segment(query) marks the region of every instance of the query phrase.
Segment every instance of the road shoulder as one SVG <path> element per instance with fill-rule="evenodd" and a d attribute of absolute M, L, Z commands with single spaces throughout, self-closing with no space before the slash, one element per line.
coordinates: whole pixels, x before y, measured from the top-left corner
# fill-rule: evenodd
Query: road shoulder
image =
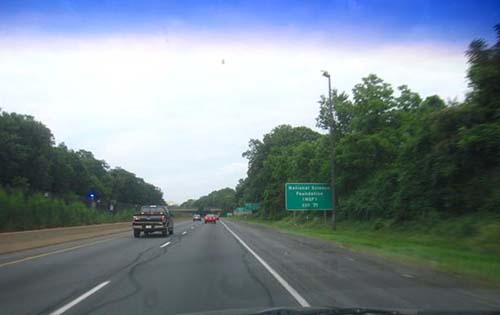
<path fill-rule="evenodd" d="M 453 306 L 460 308 L 483 308 L 500 307 L 499 301 L 500 291 L 494 288 L 483 287 L 429 268 L 421 268 L 392 261 L 384 257 L 351 250 L 337 245 L 333 242 L 285 232 L 265 225 L 229 220 L 230 226 L 260 255 L 275 269 L 314 305 L 356 306 L 390 308 L 395 305 L 404 308 L 420 308 L 424 305 L 449 309 Z"/>

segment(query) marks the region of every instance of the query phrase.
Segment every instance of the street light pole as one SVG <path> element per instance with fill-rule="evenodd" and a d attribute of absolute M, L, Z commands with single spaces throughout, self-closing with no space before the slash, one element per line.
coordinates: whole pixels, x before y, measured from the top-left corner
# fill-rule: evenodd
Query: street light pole
<path fill-rule="evenodd" d="M 332 218 L 331 222 L 333 230 L 336 230 L 336 200 L 335 196 L 336 192 L 335 187 L 335 150 L 334 135 L 335 121 L 334 110 L 332 101 L 331 86 L 331 79 L 330 74 L 326 71 L 322 71 L 323 76 L 325 76 L 328 80 L 328 84 L 329 100 L 328 98 L 329 105 L 328 107 L 330 111 L 329 116 L 330 114 L 330 123 L 329 130 L 331 145 L 331 182 L 332 204 Z"/>

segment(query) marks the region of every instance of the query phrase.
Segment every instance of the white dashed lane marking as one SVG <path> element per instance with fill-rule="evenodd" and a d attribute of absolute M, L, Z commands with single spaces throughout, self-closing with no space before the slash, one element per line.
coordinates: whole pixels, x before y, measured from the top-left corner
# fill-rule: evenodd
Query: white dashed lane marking
<path fill-rule="evenodd" d="M 111 282 L 109 281 L 105 281 L 92 289 L 83 294 L 77 298 L 51 313 L 49 314 L 52 315 L 60 315 L 64 313 L 71 308 L 77 304 L 81 302 L 104 287 L 105 286 Z"/>
<path fill-rule="evenodd" d="M 169 241 L 165 243 L 160 246 L 160 248 L 163 248 L 167 246 L 172 242 Z"/>

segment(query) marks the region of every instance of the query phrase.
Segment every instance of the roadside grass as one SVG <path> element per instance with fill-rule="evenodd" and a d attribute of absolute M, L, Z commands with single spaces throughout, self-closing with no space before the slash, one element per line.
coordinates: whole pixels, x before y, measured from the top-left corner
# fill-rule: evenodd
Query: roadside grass
<path fill-rule="evenodd" d="M 20 231 L 27 230 L 61 227 L 86 225 L 108 223 L 128 221 L 132 217 L 133 209 L 124 209 L 114 215 L 107 212 L 89 208 L 80 202 L 66 202 L 60 199 L 46 197 L 41 194 L 26 195 L 20 191 L 16 191 L 9 193 L 0 188 L 0 232 Z"/>
<path fill-rule="evenodd" d="M 429 267 L 457 275 L 464 278 L 496 286 L 500 286 L 500 214 L 476 214 L 467 216 L 451 218 L 444 218 L 429 217 L 397 224 L 395 221 L 379 219 L 371 221 L 342 221 L 338 223 L 336 231 L 332 231 L 329 225 L 324 223 L 322 217 L 301 215 L 295 218 L 288 216 L 280 220 L 272 221 L 256 217 L 239 218 L 246 221 L 266 225 L 290 233 L 332 241 L 347 248 L 379 255 L 410 264 Z"/>

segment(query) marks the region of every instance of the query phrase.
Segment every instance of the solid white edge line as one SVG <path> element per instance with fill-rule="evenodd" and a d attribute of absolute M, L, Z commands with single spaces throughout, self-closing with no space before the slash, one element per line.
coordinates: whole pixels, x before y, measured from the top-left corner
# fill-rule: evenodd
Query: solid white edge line
<path fill-rule="evenodd" d="M 167 246 L 172 242 L 169 241 L 165 243 L 160 246 L 160 248 L 163 248 Z"/>
<path fill-rule="evenodd" d="M 60 315 L 62 314 L 74 306 L 90 296 L 111 282 L 109 281 L 105 281 L 77 298 L 51 313 L 49 314 L 52 315 Z"/>
<path fill-rule="evenodd" d="M 300 306 L 305 307 L 310 307 L 310 304 L 284 279 L 258 255 L 234 232 L 223 222 L 221 222 L 226 229 L 253 255 L 268 271 L 294 298 L 298 302 Z"/>

